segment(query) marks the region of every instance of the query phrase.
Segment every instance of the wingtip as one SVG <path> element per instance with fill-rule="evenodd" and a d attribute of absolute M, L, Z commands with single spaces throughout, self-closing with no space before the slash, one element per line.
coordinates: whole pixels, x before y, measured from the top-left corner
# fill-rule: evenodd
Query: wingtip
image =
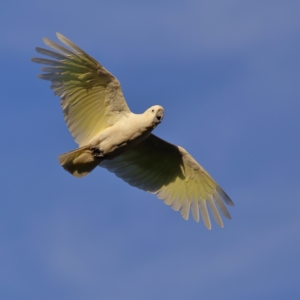
<path fill-rule="evenodd" d="M 56 35 L 59 41 L 66 45 L 70 47 L 69 43 L 70 44 L 73 44 L 73 42 L 72 42 L 66 37 L 62 34 L 58 32 L 56 32 Z"/>
<path fill-rule="evenodd" d="M 189 219 L 190 205 L 187 203 L 181 207 L 180 210 L 181 216 L 187 221 Z"/>
<path fill-rule="evenodd" d="M 42 39 L 45 44 L 48 45 L 49 42 L 51 42 L 48 38 L 44 37 Z"/>
<path fill-rule="evenodd" d="M 72 43 L 70 40 L 60 33 L 58 32 L 56 32 L 56 35 L 59 41 L 66 45 L 70 47 L 71 46 L 67 44 Z"/>
<path fill-rule="evenodd" d="M 57 32 L 56 31 L 56 35 L 59 40 L 61 38 L 59 37 L 64 37 L 61 33 Z"/>
<path fill-rule="evenodd" d="M 217 221 L 216 222 L 220 228 L 224 228 L 224 224 L 221 218 L 220 217 L 220 221 L 221 222 Z"/>
<path fill-rule="evenodd" d="M 205 223 L 205 227 L 209 230 L 213 229 L 212 228 L 211 225 L 206 225 Z"/>
<path fill-rule="evenodd" d="M 189 217 L 190 216 L 186 215 L 181 214 L 182 218 L 186 221 L 188 221 Z"/>
<path fill-rule="evenodd" d="M 217 186 L 216 188 L 217 192 L 221 195 L 222 199 L 226 202 L 226 204 L 230 206 L 234 206 L 234 204 L 232 200 L 230 198 L 223 190 L 221 187 Z"/>

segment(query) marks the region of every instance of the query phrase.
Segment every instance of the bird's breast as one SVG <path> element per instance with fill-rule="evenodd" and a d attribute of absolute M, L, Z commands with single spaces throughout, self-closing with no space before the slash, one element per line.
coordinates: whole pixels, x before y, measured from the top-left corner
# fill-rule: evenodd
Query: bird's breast
<path fill-rule="evenodd" d="M 146 138 L 147 138 L 153 129 L 153 126 L 142 122 L 138 122 L 134 119 L 125 119 L 102 131 L 90 141 L 91 146 L 99 148 L 100 152 L 105 156 L 114 157 L 134 147 Z"/>

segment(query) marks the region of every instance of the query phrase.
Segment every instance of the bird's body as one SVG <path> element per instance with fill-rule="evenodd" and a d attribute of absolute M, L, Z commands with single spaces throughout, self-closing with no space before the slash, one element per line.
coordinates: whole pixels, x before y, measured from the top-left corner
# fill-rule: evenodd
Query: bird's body
<path fill-rule="evenodd" d="M 167 204 L 176 210 L 180 210 L 183 217 L 188 220 L 190 207 L 195 220 L 199 222 L 199 209 L 207 229 L 211 227 L 207 207 L 207 203 L 217 223 L 223 228 L 223 224 L 218 208 L 227 218 L 231 218 L 222 200 L 230 205 L 234 205 L 231 200 L 212 178 L 193 158 L 188 152 L 181 147 L 173 145 L 160 139 L 150 132 L 162 121 L 164 114 L 164 109 L 158 105 L 152 106 L 142 114 L 135 114 L 130 111 L 124 98 L 119 81 L 100 64 L 73 43 L 61 35 L 56 34 L 61 41 L 72 49 L 71 51 L 45 38 L 44 43 L 59 52 L 55 52 L 40 48 L 35 49 L 40 53 L 51 57 L 56 60 L 37 58 L 31 59 L 35 62 L 51 66 L 42 68 L 45 74 L 40 75 L 40 78 L 52 81 L 51 87 L 61 99 L 61 104 L 67 125 L 79 148 L 59 156 L 59 160 L 64 169 L 77 177 L 85 176 L 93 170 L 98 165 L 107 169 L 131 185 L 155 194 Z"/>
<path fill-rule="evenodd" d="M 163 108 L 160 106 L 155 106 L 149 109 L 143 114 L 138 114 L 130 113 L 122 117 L 118 122 L 107 128 L 102 131 L 94 137 L 89 141 L 89 145 L 94 148 L 95 147 L 98 149 L 103 157 L 114 157 L 114 156 L 130 149 L 138 144 L 143 140 L 148 137 L 152 130 L 161 122 L 161 117 L 159 120 L 155 120 L 157 111 L 163 115 Z"/>

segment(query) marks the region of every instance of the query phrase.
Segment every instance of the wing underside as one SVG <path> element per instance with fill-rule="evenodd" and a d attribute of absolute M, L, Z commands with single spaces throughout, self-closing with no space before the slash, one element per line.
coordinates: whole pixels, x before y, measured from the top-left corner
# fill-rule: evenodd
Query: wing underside
<path fill-rule="evenodd" d="M 45 44 L 56 51 L 53 51 L 37 47 L 36 49 L 38 53 L 48 56 L 53 59 L 33 58 L 32 61 L 42 64 L 47 66 L 41 69 L 44 73 L 38 76 L 42 79 L 48 80 L 52 82 L 51 88 L 54 92 L 61 100 L 61 105 L 66 123 L 72 135 L 77 143 L 81 146 L 87 144 L 90 139 L 103 130 L 116 122 L 125 114 L 129 113 L 130 111 L 123 96 L 119 81 L 98 62 L 69 40 L 60 34 L 56 34 L 60 41 L 70 48 L 70 50 L 48 39 L 44 39 Z"/>
<path fill-rule="evenodd" d="M 226 217 L 230 219 L 230 215 L 224 203 L 230 205 L 234 204 L 227 195 L 204 169 L 182 148 L 168 143 L 151 134 L 150 137 L 135 148 L 113 159 L 101 162 L 100 166 L 109 170 L 129 184 L 148 192 L 156 194 L 158 198 L 163 200 L 166 204 L 171 206 L 176 211 L 180 210 L 182 217 L 187 220 L 189 216 L 190 209 L 194 218 L 197 222 L 202 218 L 207 228 L 211 229 L 211 224 L 208 209 L 209 208 L 212 215 L 219 226 L 223 228 L 223 224 L 219 211 Z"/>

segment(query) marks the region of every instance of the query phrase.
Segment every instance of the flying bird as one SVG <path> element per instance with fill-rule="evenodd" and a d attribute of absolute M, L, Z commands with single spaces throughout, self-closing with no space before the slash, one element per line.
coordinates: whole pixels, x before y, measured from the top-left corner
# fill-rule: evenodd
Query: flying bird
<path fill-rule="evenodd" d="M 33 62 L 46 65 L 40 69 L 44 72 L 39 78 L 51 81 L 51 88 L 60 99 L 65 121 L 71 134 L 80 148 L 58 156 L 59 161 L 63 168 L 76 177 L 81 177 L 87 175 L 97 166 L 105 168 L 132 186 L 154 194 L 175 210 L 180 210 L 182 217 L 187 220 L 191 211 L 195 221 L 199 221 L 201 216 L 206 227 L 211 230 L 211 224 L 207 204 L 217 224 L 223 228 L 223 224 L 219 211 L 227 218 L 231 218 L 224 202 L 232 207 L 234 203 L 202 166 L 183 148 L 164 141 L 151 133 L 162 121 L 164 116 L 163 106 L 155 105 L 146 110 L 143 114 L 135 114 L 131 112 L 124 98 L 119 81 L 97 61 L 64 36 L 57 32 L 57 37 L 67 48 L 46 38 L 43 39 L 44 43 L 55 51 L 36 47 L 37 52 L 53 59 L 39 58 L 31 58 Z"/>

